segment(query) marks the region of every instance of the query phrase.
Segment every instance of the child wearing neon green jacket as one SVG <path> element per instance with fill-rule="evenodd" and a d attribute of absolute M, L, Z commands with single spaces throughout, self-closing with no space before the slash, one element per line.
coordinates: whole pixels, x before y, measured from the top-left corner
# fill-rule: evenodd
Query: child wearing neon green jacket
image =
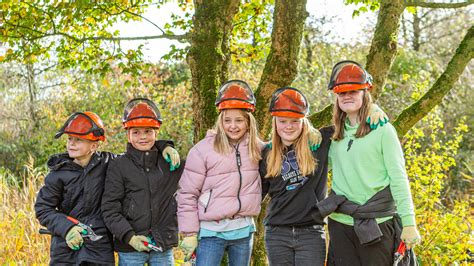
<path fill-rule="evenodd" d="M 337 203 L 338 207 L 329 217 L 329 227 L 330 241 L 328 265 L 392 265 L 395 247 L 397 243 L 397 239 L 401 239 L 409 249 L 418 243 L 421 238 L 416 228 L 414 208 L 404 161 L 403 152 L 394 127 L 390 123 L 373 131 L 364 121 L 369 111 L 372 100 L 369 90 L 372 86 L 372 78 L 358 63 L 351 61 L 341 61 L 334 66 L 330 81 L 329 87 L 336 95 L 336 101 L 333 114 L 333 122 L 335 130 L 329 153 L 329 158 L 333 176 L 332 186 L 333 196 L 338 197 Z M 401 225 L 397 221 L 394 217 L 401 217 Z M 396 230 L 400 226 L 404 229 L 400 230 Z"/>

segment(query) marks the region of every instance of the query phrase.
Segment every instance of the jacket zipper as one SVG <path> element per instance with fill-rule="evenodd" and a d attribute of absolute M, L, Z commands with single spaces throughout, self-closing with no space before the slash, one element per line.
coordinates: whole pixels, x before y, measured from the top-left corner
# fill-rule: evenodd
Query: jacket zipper
<path fill-rule="evenodd" d="M 236 159 L 237 167 L 239 175 L 239 185 L 237 193 L 238 206 L 239 206 L 237 211 L 233 216 L 237 215 L 240 211 L 241 209 L 241 205 L 240 192 L 242 184 L 242 175 L 240 167 L 242 165 L 241 160 L 241 158 L 239 148 L 239 147 L 240 142 L 236 147 Z"/>
<path fill-rule="evenodd" d="M 212 194 L 212 190 L 213 192 L 212 188 L 209 193 L 209 198 L 206 205 L 204 209 L 204 213 L 208 212 L 207 211 L 208 206 L 209 206 Z"/>

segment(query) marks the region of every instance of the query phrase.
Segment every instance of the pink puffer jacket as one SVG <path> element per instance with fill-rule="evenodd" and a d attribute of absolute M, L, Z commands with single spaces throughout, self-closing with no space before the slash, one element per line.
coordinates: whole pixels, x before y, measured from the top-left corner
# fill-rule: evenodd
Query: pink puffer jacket
<path fill-rule="evenodd" d="M 190 150 L 186 160 L 185 168 L 179 183 L 179 188 L 177 196 L 178 206 L 178 223 L 180 232 L 190 233 L 199 231 L 199 221 L 216 221 L 226 218 L 258 215 L 260 211 L 261 197 L 261 183 L 258 170 L 258 164 L 250 160 L 248 149 L 248 139 L 245 135 L 238 148 L 242 163 L 240 167 L 242 178 L 239 174 L 235 150 L 228 154 L 218 154 L 213 147 L 215 133 L 208 132 L 206 137 L 198 143 Z"/>

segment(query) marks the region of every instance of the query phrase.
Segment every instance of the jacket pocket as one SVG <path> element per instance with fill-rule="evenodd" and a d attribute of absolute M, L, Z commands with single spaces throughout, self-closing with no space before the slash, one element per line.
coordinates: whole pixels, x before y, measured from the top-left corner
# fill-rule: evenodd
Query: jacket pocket
<path fill-rule="evenodd" d="M 206 212 L 211 199 L 212 193 L 213 190 L 211 189 L 210 191 L 206 192 L 199 197 L 199 203 L 203 208 L 204 206 L 204 212 Z"/>
<path fill-rule="evenodd" d="M 127 218 L 125 219 L 131 220 L 133 217 L 133 211 L 135 207 L 134 205 L 135 205 L 133 198 L 129 199 L 127 199 L 124 201 L 123 210 L 123 215 Z"/>

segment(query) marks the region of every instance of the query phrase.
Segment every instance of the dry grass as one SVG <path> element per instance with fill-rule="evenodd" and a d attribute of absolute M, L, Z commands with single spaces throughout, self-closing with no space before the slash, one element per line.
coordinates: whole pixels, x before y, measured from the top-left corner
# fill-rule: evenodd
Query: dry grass
<path fill-rule="evenodd" d="M 7 170 L 0 168 L 0 196 L 1 200 L 0 209 L 0 265 L 47 265 L 49 261 L 50 236 L 45 235 L 40 235 L 38 232 L 41 226 L 35 216 L 34 209 L 34 203 L 36 199 L 36 194 L 44 183 L 45 172 L 37 168 L 33 168 L 33 161 L 31 158 L 30 161 L 25 167 L 25 172 L 19 179 Z M 181 250 L 175 249 L 175 259 L 176 265 L 181 265 L 183 256 Z M 118 261 L 116 255 L 116 263 Z"/>
<path fill-rule="evenodd" d="M 2 201 L 0 205 L 0 237 L 1 241 L 0 248 L 0 265 L 44 265 L 49 263 L 49 237 L 38 233 L 40 226 L 35 217 L 34 208 L 34 203 L 36 198 L 36 194 L 43 182 L 44 178 L 44 174 L 37 169 L 33 169 L 32 159 L 26 166 L 26 170 L 20 181 L 9 172 L 4 170 L 0 174 L 0 197 Z"/>

